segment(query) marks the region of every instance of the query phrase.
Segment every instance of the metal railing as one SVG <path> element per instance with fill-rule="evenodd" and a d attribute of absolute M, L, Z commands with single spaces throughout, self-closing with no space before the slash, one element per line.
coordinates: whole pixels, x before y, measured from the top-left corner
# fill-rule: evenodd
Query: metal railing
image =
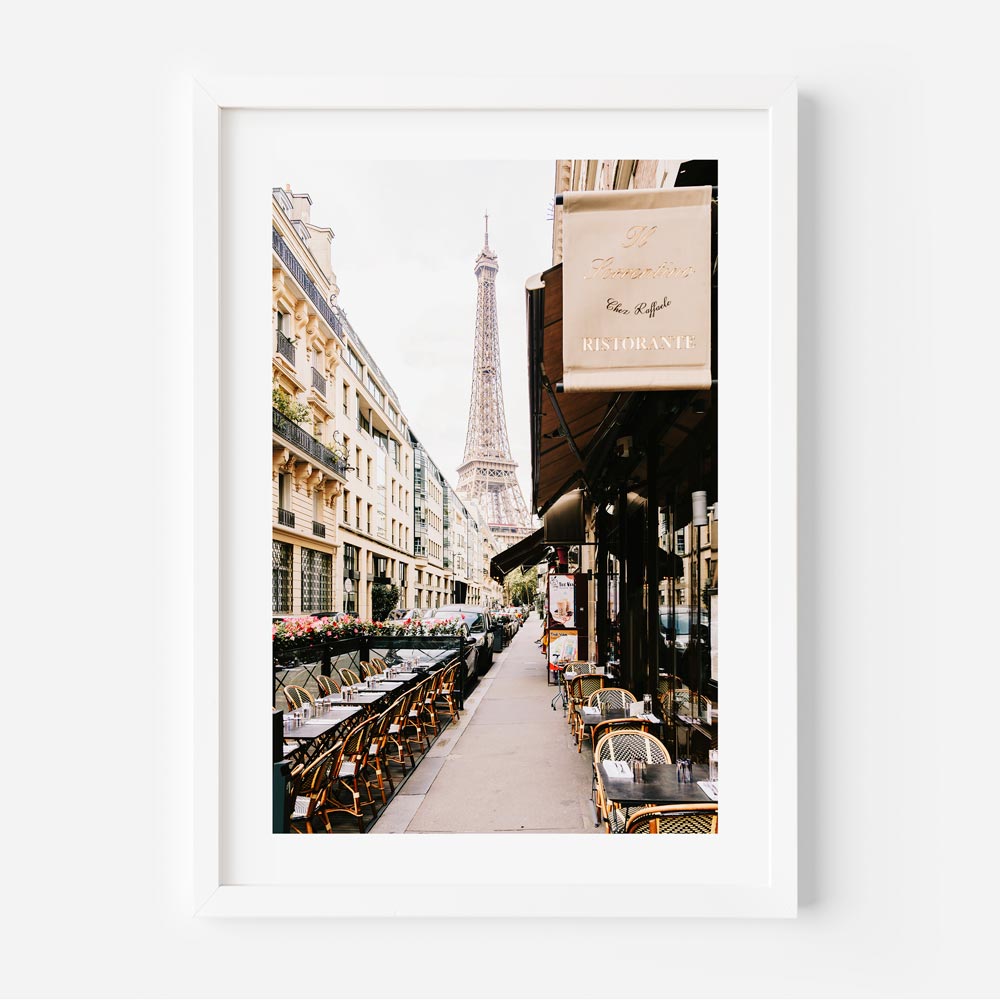
<path fill-rule="evenodd" d="M 314 536 L 326 538 L 326 528 L 324 524 L 313 520 L 312 528 Z"/>
<path fill-rule="evenodd" d="M 327 393 L 327 380 L 316 368 L 312 368 L 312 386 L 320 392 L 325 397 Z"/>
<path fill-rule="evenodd" d="M 294 528 L 295 524 L 295 516 L 293 512 L 279 507 L 278 510 L 278 521 L 281 525 Z"/>
<path fill-rule="evenodd" d="M 283 238 L 276 230 L 272 229 L 272 249 L 288 268 L 293 277 L 303 289 L 318 311 L 338 336 L 343 340 L 343 328 L 340 320 L 333 311 L 303 267 L 296 258 Z"/>
<path fill-rule="evenodd" d="M 272 428 L 274 432 L 305 452 L 341 477 L 346 480 L 346 460 L 338 457 L 304 430 L 277 410 L 273 409 Z"/>
<path fill-rule="evenodd" d="M 295 346 L 293 342 L 280 331 L 276 331 L 277 343 L 277 351 L 284 357 L 294 366 L 295 362 Z"/>

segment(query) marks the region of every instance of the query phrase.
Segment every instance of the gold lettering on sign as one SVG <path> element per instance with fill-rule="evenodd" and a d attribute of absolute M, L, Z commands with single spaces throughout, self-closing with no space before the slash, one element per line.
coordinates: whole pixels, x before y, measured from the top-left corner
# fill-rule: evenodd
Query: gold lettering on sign
<path fill-rule="evenodd" d="M 593 258 L 591 265 L 592 271 L 587 275 L 585 281 L 593 278 L 610 279 L 630 279 L 687 278 L 695 273 L 696 268 L 692 266 L 679 266 L 669 261 L 665 261 L 655 267 L 616 267 L 616 258 L 612 256 L 605 258 Z"/>
<path fill-rule="evenodd" d="M 694 350 L 697 346 L 697 338 L 693 335 L 682 335 L 678 334 L 655 337 L 581 337 L 582 350 L 591 352 L 598 351 L 606 351 L 617 352 L 621 351 L 676 350 Z"/>
<path fill-rule="evenodd" d="M 622 248 L 641 247 L 645 246 L 648 241 L 656 232 L 657 226 L 652 226 L 634 225 L 627 229 L 625 233 L 624 240 L 621 244 Z"/>

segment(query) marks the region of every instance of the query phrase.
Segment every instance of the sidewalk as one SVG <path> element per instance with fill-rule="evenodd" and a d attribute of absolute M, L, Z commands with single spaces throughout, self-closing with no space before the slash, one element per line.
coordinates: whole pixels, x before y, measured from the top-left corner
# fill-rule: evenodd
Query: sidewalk
<path fill-rule="evenodd" d="M 596 833 L 590 796 L 591 777 L 589 752 L 578 754 L 557 700 L 555 712 L 549 707 L 557 688 L 546 684 L 545 661 L 535 641 L 541 636 L 541 621 L 533 615 L 504 652 L 495 655 L 493 666 L 466 702 L 466 708 L 458 724 L 446 730 L 370 831 L 374 833 L 480 833 L 507 832 Z"/>

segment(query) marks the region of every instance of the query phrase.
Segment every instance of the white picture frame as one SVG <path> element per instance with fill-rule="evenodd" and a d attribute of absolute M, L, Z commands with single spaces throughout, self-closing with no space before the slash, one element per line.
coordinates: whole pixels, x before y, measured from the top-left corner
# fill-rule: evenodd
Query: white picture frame
<path fill-rule="evenodd" d="M 572 887 L 587 884 L 590 874 L 569 875 L 580 865 L 552 866 L 553 877 L 542 880 L 525 868 L 524 880 L 481 881 L 481 870 L 461 882 L 410 881 L 405 891 L 393 891 L 392 877 L 354 876 L 350 886 L 374 885 L 378 892 L 352 893 L 349 909 L 341 893 L 327 891 L 338 879 L 334 868 L 323 892 L 300 875 L 258 881 L 229 879 L 226 871 L 231 839 L 223 835 L 229 799 L 222 749 L 236 737 L 222 729 L 223 661 L 227 653 L 227 617 L 234 609 L 222 590 L 227 569 L 219 459 L 228 452 L 224 416 L 228 403 L 220 395 L 225 224 L 221 187 L 225 115 L 246 110 L 371 114 L 436 112 L 440 118 L 469 111 L 502 113 L 507 120 L 540 112 L 638 116 L 680 112 L 710 122 L 713 116 L 754 113 L 754 128 L 766 130 L 767 228 L 766 343 L 758 345 L 766 377 L 766 428 L 766 441 L 756 443 L 766 454 L 766 547 L 761 559 L 767 582 L 763 623 L 766 669 L 761 692 L 767 754 L 756 762 L 765 808 L 755 801 L 755 876 L 747 881 L 712 877 L 711 838 L 689 838 L 669 850 L 684 853 L 683 865 L 651 866 L 649 853 L 631 856 L 640 874 L 620 888 L 630 888 L 629 913 L 635 916 L 792 917 L 796 912 L 796 362 L 797 92 L 792 80 L 768 78 L 499 79 L 495 80 L 290 77 L 194 80 L 192 108 L 194 276 L 194 335 L 198 360 L 192 386 L 199 446 L 194 450 L 197 516 L 193 517 L 195 582 L 193 675 L 198 696 L 191 701 L 195 767 L 192 777 L 195 822 L 193 908 L 201 916 L 578 916 L 581 911 Z M 606 857 L 609 850 L 647 851 L 662 838 L 627 838 L 644 845 L 621 846 L 625 838 L 581 838 Z M 311 837 L 287 847 L 316 863 L 330 838 Z M 392 850 L 405 851 L 407 841 L 430 846 L 431 838 L 393 838 Z M 371 849 L 371 837 L 351 839 L 351 852 Z M 518 850 L 510 836 L 491 858 Z"/>

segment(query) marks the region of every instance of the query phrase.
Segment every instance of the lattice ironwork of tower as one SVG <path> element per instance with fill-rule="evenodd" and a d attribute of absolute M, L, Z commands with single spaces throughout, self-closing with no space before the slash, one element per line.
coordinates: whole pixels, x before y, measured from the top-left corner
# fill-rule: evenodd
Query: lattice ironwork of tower
<path fill-rule="evenodd" d="M 463 462 L 459 468 L 458 494 L 465 500 L 476 503 L 500 544 L 507 547 L 531 532 L 531 518 L 515 473 L 518 464 L 512 459 L 507 431 L 501 378 L 495 280 L 498 269 L 498 255 L 489 248 L 487 215 L 484 246 L 475 263 L 478 290 L 472 388 L 466 441 Z"/>

